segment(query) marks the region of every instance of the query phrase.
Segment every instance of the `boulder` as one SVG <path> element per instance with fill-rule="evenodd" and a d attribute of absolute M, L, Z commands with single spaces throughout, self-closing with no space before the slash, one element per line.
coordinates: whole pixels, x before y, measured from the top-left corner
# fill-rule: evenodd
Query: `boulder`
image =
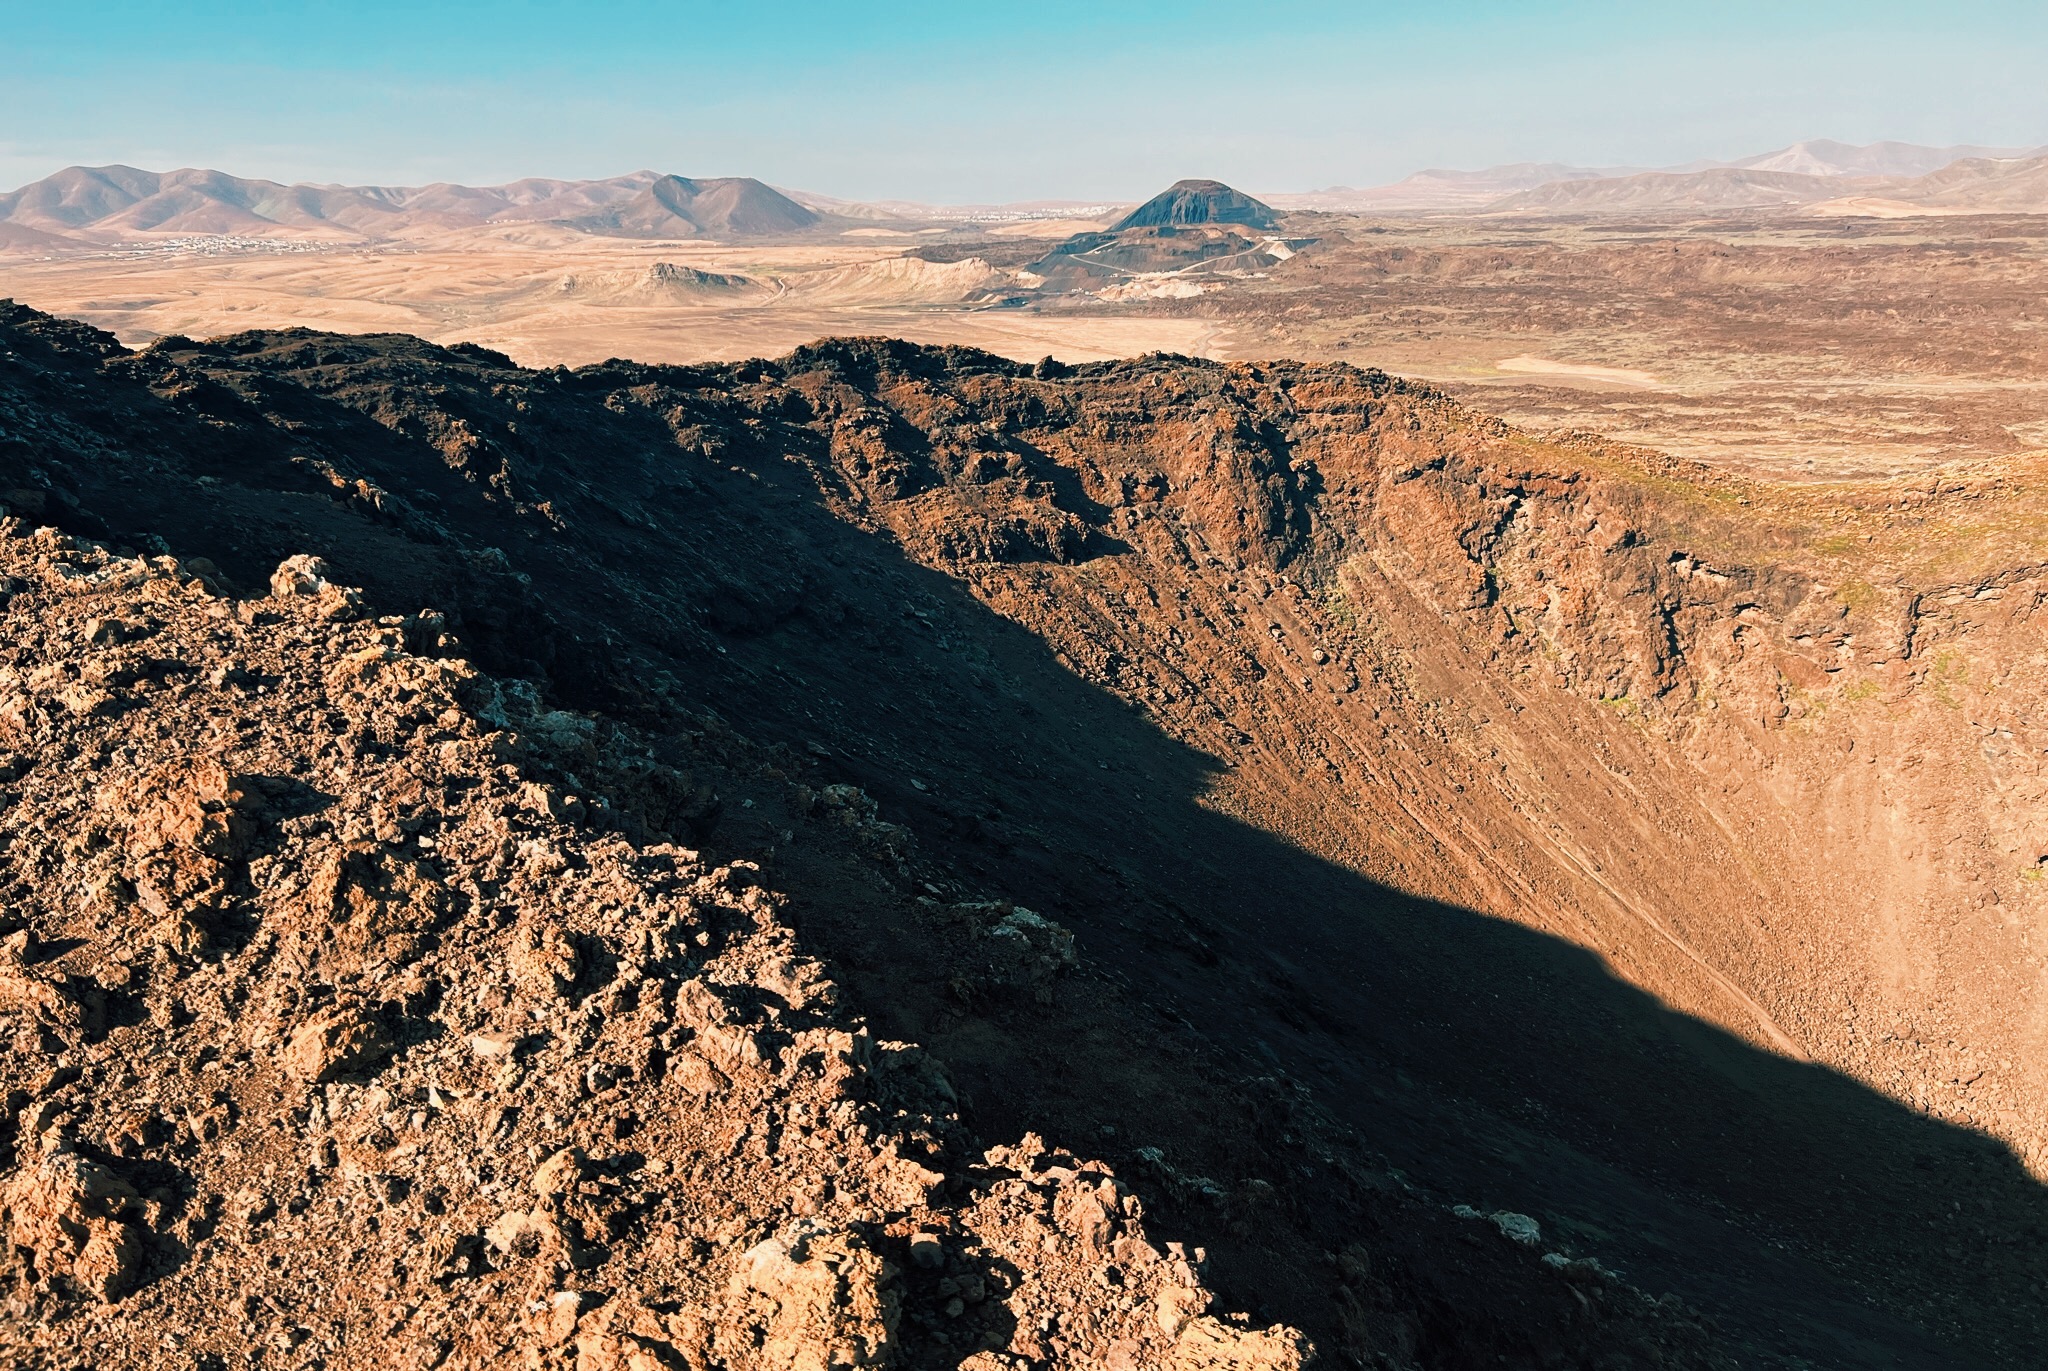
<path fill-rule="evenodd" d="M 142 1266 L 144 1228 L 138 1218 L 139 1202 L 135 1190 L 107 1167 L 66 1149 L 53 1152 L 0 1184 L 0 1232 L 5 1232 L 8 1257 L 21 1262 L 31 1285 L 71 1287 L 105 1301 L 116 1300 L 133 1288 Z"/>
<path fill-rule="evenodd" d="M 318 1015 L 294 1029 L 282 1053 L 283 1065 L 291 1074 L 311 1084 L 325 1083 L 342 1075 L 366 1071 L 379 1065 L 392 1054 L 395 1044 L 382 1022 L 363 1005 L 349 1005 Z"/>
<path fill-rule="evenodd" d="M 305 554 L 299 554 L 286 559 L 273 572 L 270 581 L 271 594 L 278 599 L 288 599 L 297 596 L 316 597 L 332 583 L 332 569 L 323 559 Z"/>
<path fill-rule="evenodd" d="M 824 1230 L 800 1224 L 784 1235 L 765 1240 L 741 1255 L 729 1296 L 736 1322 L 751 1331 L 755 1354 L 737 1363 L 767 1371 L 825 1371 L 886 1365 L 894 1341 L 900 1301 L 894 1287 L 895 1272 L 854 1233 Z"/>

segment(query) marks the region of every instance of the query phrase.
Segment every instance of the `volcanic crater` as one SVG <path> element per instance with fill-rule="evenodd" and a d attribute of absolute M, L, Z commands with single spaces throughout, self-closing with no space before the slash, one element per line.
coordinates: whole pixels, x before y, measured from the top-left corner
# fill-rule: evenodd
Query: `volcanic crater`
<path fill-rule="evenodd" d="M 845 338 L 742 364 L 524 369 L 484 347 L 290 330 L 126 348 L 104 332 L 0 305 L 0 1013 L 9 1036 L 0 1158 L 10 1353 L 23 1365 L 255 1365 L 910 1367 L 2029 1366 L 2047 1349 L 2042 1067 L 2044 466 L 2036 453 L 1862 483 L 1774 485 L 1588 436 L 1518 431 L 1423 386 L 1341 363 L 1013 362 L 973 350 Z"/>

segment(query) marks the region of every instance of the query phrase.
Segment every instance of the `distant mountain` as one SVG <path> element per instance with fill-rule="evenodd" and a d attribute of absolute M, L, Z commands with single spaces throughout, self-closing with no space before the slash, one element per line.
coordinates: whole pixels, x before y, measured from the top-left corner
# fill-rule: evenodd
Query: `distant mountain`
<path fill-rule="evenodd" d="M 2048 155 L 2037 155 L 2021 159 L 1968 158 L 1887 191 L 1888 198 L 1935 209 L 1988 213 L 2048 213 Z"/>
<path fill-rule="evenodd" d="M 629 236 L 748 238 L 797 234 L 819 225 L 823 217 L 754 178 L 714 178 L 701 181 L 672 175 L 658 177 L 618 209 L 573 222 L 593 230 Z"/>
<path fill-rule="evenodd" d="M 1067 217 L 1103 222 L 1116 210 L 1098 203 L 1048 201 L 996 206 L 933 206 L 896 202 L 864 204 L 776 188 L 744 176 L 696 179 L 646 170 L 593 180 L 528 178 L 499 185 L 349 186 L 247 179 L 204 168 L 156 172 L 114 165 L 69 168 L 0 196 L 0 253 L 32 253 L 166 235 L 279 237 L 343 243 L 375 242 L 476 226 L 535 223 L 601 236 L 737 240 L 849 231 L 862 224 L 972 223 Z M 1623 214 L 1828 206 L 1831 213 L 2048 213 L 2047 148 L 2015 149 L 1880 142 L 1862 146 L 1816 138 L 1738 160 L 1658 169 L 1516 162 L 1475 171 L 1429 169 L 1392 184 L 1255 198 L 1212 179 L 1181 181 L 1115 220 L 1110 233 L 1202 227 L 1272 231 L 1285 210 L 1320 210 L 1365 213 Z M 1179 260 L 1196 247 L 1150 242 L 1139 255 L 1149 260 Z M 1131 244 L 1089 247 L 1089 261 L 1105 267 Z M 1250 249 L 1219 239 L 1199 251 L 1233 258 Z"/>
<path fill-rule="evenodd" d="M 1269 202 L 1282 209 L 1345 211 L 1383 211 L 1451 209 L 1481 206 L 1514 192 L 1556 182 L 1596 179 L 1633 173 L 1641 168 L 1592 168 L 1553 163 L 1515 163 L 1474 171 L 1428 169 L 1393 184 L 1361 189 L 1337 187 L 1315 192 L 1270 195 Z"/>
<path fill-rule="evenodd" d="M 1042 295 L 1079 293 L 1111 298 L 1185 298 L 1200 294 L 1214 278 L 1261 273 L 1313 243 L 1314 239 L 1283 239 L 1272 234 L 1281 221 L 1273 208 L 1222 183 L 1209 180 L 1182 180 L 1135 208 L 1104 230 L 1076 233 L 1027 266 L 1016 279 Z"/>
<path fill-rule="evenodd" d="M 73 244 L 73 240 L 17 224 L 0 222 L 0 251 L 12 249 L 18 251 L 55 251 Z"/>
<path fill-rule="evenodd" d="M 2039 154 L 2039 150 L 1961 145 L 1939 148 L 1889 141 L 1858 146 L 1823 139 L 1804 141 L 1777 151 L 1725 164 L 1735 168 L 1836 177 L 1919 177 L 1965 159 L 2016 158 Z"/>
<path fill-rule="evenodd" d="M 1266 229 L 1277 228 L 1279 219 L 1272 207 L 1218 181 L 1192 179 L 1182 180 L 1142 204 L 1109 226 L 1112 233 L 1130 229 L 1224 224 Z"/>
<path fill-rule="evenodd" d="M 803 233 L 827 218 L 751 177 L 696 180 L 644 171 L 607 179 L 576 181 L 530 178 L 490 188 L 441 183 L 420 187 L 288 185 L 193 168 L 161 173 L 117 166 L 72 167 L 0 197 L 0 226 L 12 226 L 3 243 L 24 232 L 113 241 L 144 234 L 295 236 L 372 241 L 427 230 L 506 222 L 560 222 L 594 233 L 632 236 L 743 238 Z"/>
<path fill-rule="evenodd" d="M 1926 175 L 1816 174 L 1758 168 L 1724 167 L 1689 173 L 1649 173 L 1626 177 L 1553 183 L 1497 200 L 1484 208 L 1491 214 L 1624 214 L 1650 212 L 1822 207 L 1843 212 L 2048 213 L 2048 155 L 2017 158 L 1968 158 L 1949 162 Z M 1882 154 L 1863 158 L 1866 165 L 1893 160 Z M 1905 155 L 1894 160 L 1908 164 L 1929 159 Z M 1872 149 L 1847 149 L 1867 155 Z"/>
<path fill-rule="evenodd" d="M 1576 213 L 1631 212 L 1658 209 L 1733 209 L 1814 203 L 1868 193 L 1869 187 L 1846 183 L 1922 177 L 1966 161 L 2024 159 L 2048 153 L 2048 148 L 2006 149 L 1967 145 L 1934 147 L 1895 142 L 1856 145 L 1818 138 L 1732 161 L 1703 161 L 1656 169 L 1633 167 L 1589 167 L 1552 163 L 1515 163 L 1474 171 L 1430 169 L 1391 184 L 1361 189 L 1337 187 L 1321 191 L 1267 197 L 1278 208 L 1383 213 L 1479 210 Z"/>
<path fill-rule="evenodd" d="M 1774 171 L 1718 168 L 1694 173 L 1644 173 L 1623 177 L 1555 182 L 1493 201 L 1484 207 L 1490 213 L 1555 213 L 1634 212 L 1647 210 L 1760 208 L 1806 204 L 1850 194 L 1844 178 Z"/>
<path fill-rule="evenodd" d="M 660 177 L 656 172 L 640 171 L 617 177 L 582 181 L 528 178 L 498 186 L 474 187 L 442 182 L 419 188 L 367 187 L 360 193 L 415 216 L 437 216 L 450 225 L 477 222 L 564 222 L 588 217 L 629 202 Z"/>
<path fill-rule="evenodd" d="M 929 220 L 948 216 L 946 208 L 921 202 L 891 200 L 879 201 L 856 201 L 785 187 L 773 187 L 779 192 L 805 208 L 823 215 L 850 220 L 900 222 Z"/>
<path fill-rule="evenodd" d="M 354 193 L 305 187 L 306 195 L 292 196 L 289 188 L 272 182 L 244 180 L 213 171 L 188 169 L 160 174 L 123 166 L 71 167 L 0 198 L 0 221 L 59 234 L 90 230 L 123 234 L 162 230 L 201 233 L 236 233 L 284 226 L 308 227 L 328 219 L 335 210 L 374 209 L 354 202 Z"/>
<path fill-rule="evenodd" d="M 805 207 L 834 218 L 907 224 L 962 223 L 994 223 L 1101 218 L 1129 208 L 1128 203 L 1079 200 L 1042 200 L 995 203 L 939 204 L 899 200 L 853 201 L 806 191 L 777 187 L 780 192 Z"/>

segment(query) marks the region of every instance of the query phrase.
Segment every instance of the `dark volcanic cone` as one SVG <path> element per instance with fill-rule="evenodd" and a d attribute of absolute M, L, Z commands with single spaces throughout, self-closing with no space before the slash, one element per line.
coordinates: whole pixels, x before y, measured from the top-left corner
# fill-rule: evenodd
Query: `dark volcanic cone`
<path fill-rule="evenodd" d="M 1172 225 L 1235 224 L 1265 229 L 1276 228 L 1279 220 L 1273 208 L 1222 183 L 1213 180 L 1189 179 L 1180 181 L 1149 200 L 1113 225 L 1111 231 Z"/>

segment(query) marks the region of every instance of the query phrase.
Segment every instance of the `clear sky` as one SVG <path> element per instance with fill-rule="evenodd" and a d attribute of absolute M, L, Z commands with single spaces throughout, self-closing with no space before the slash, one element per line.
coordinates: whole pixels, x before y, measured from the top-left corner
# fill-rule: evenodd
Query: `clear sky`
<path fill-rule="evenodd" d="M 826 3 L 469 0 L 96 3 L 92 0 L 0 0 L 0 189 L 75 163 L 210 167 L 270 179 L 397 183 L 607 175 L 643 167 L 692 175 L 741 174 L 842 197 L 962 201 L 1137 198 L 1182 175 L 1210 175 L 1258 192 L 1382 183 L 1426 166 L 1476 167 L 1517 160 L 1656 165 L 1761 152 L 1804 137 L 2032 146 L 2048 142 L 2048 3 L 1779 0 L 1508 3 L 1503 0 L 1244 0 Z"/>

